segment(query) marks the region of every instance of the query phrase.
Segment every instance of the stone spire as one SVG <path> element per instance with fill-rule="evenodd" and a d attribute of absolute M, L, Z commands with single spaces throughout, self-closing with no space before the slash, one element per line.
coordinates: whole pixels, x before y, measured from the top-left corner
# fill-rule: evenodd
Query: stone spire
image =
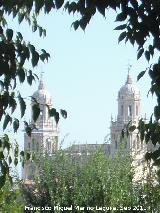
<path fill-rule="evenodd" d="M 38 90 L 44 90 L 45 88 L 43 80 L 43 72 L 41 72 L 41 74 L 39 82 Z"/>
<path fill-rule="evenodd" d="M 132 66 L 130 64 L 128 67 L 128 73 L 127 77 L 126 84 L 132 84 L 132 79 L 130 74 L 130 70 Z"/>

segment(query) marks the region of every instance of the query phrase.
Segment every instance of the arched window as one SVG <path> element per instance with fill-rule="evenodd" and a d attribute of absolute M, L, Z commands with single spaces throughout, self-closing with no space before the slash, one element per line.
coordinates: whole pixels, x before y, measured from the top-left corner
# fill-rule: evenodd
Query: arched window
<path fill-rule="evenodd" d="M 138 116 L 138 106 L 136 104 L 136 116 Z"/>
<path fill-rule="evenodd" d="M 32 151 L 36 150 L 35 149 L 35 139 L 32 139 Z"/>
<path fill-rule="evenodd" d="M 123 105 L 121 105 L 121 116 L 123 116 L 123 114 L 124 108 L 123 110 Z"/>
<path fill-rule="evenodd" d="M 49 154 L 50 153 L 52 152 L 51 147 L 51 139 L 49 137 L 46 141 L 46 150 Z"/>
<path fill-rule="evenodd" d="M 133 150 L 135 147 L 136 141 L 134 139 L 132 144 Z"/>
<path fill-rule="evenodd" d="M 125 149 L 127 149 L 127 139 L 126 141 L 125 139 L 124 144 Z"/>
<path fill-rule="evenodd" d="M 132 106 L 130 104 L 128 107 L 128 116 L 132 116 Z"/>
<path fill-rule="evenodd" d="M 29 141 L 28 146 L 29 152 L 30 150 L 30 143 Z"/>
<path fill-rule="evenodd" d="M 115 148 L 116 150 L 118 146 L 117 141 L 116 139 L 115 141 Z"/>
<path fill-rule="evenodd" d="M 39 143 L 37 141 L 36 148 L 37 153 L 39 150 Z"/>

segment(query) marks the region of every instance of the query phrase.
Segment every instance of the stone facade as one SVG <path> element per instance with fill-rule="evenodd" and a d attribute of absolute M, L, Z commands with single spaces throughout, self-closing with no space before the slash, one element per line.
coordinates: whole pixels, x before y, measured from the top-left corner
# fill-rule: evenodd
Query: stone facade
<path fill-rule="evenodd" d="M 111 120 L 111 124 L 110 128 L 111 132 L 111 153 L 113 157 L 119 146 L 122 141 L 121 132 L 122 134 L 122 129 L 131 121 L 133 125 L 137 125 L 140 118 L 140 92 L 139 90 L 133 83 L 130 75 L 128 73 L 127 79 L 125 85 L 121 87 L 118 93 L 118 113 L 117 118 L 115 121 Z M 132 132 L 134 133 L 130 134 L 126 141 L 126 145 L 125 145 L 128 150 L 138 149 L 141 146 L 140 141 L 137 141 L 137 132 Z"/>
<path fill-rule="evenodd" d="M 114 121 L 111 118 L 110 135 L 110 143 L 98 144 L 75 144 L 65 149 L 65 153 L 71 155 L 73 159 L 83 160 L 86 159 L 96 151 L 101 150 L 108 156 L 114 157 L 118 149 L 123 142 L 126 152 L 129 152 L 133 160 L 133 165 L 135 172 L 134 181 L 140 181 L 147 177 L 148 169 L 149 168 L 145 160 L 144 156 L 147 151 L 152 151 L 155 149 L 151 143 L 146 144 L 137 137 L 138 133 L 136 130 L 129 134 L 129 136 L 122 138 L 122 131 L 129 122 L 133 125 L 137 125 L 139 121 L 140 117 L 140 92 L 136 85 L 133 82 L 131 77 L 129 73 L 128 73 L 126 82 L 120 89 L 118 93 L 118 112 L 117 117 Z M 24 150 L 32 153 L 34 152 L 40 159 L 46 153 L 51 157 L 58 149 L 58 132 L 57 127 L 49 115 L 48 109 L 52 107 L 52 102 L 51 97 L 45 88 L 41 78 L 38 89 L 33 95 L 33 100 L 30 105 L 34 104 L 35 99 L 40 105 L 40 115 L 36 123 L 32 119 L 30 123 L 36 125 L 36 129 L 32 133 L 31 137 L 28 137 L 26 133 L 24 135 Z M 23 173 L 23 177 L 25 180 L 33 178 L 38 172 L 36 164 L 30 161 L 25 165 Z"/>
<path fill-rule="evenodd" d="M 52 103 L 51 97 L 47 90 L 46 90 L 43 82 L 41 78 L 39 83 L 38 90 L 33 94 L 31 104 L 32 106 L 36 100 L 39 104 L 40 108 L 40 114 L 36 122 L 33 121 L 32 117 L 31 115 L 31 120 L 30 125 L 35 125 L 36 127 L 32 132 L 31 137 L 29 137 L 25 132 L 24 135 L 24 151 L 27 152 L 33 153 L 39 158 L 45 154 L 46 153 L 51 156 L 54 153 L 58 150 L 58 130 L 52 117 L 49 116 L 49 108 L 53 108 Z M 28 161 L 30 162 L 26 163 L 23 172 L 23 177 L 25 180 L 34 178 L 34 176 L 38 174 L 38 170 L 36 165 L 34 162 Z"/>
<path fill-rule="evenodd" d="M 128 138 L 126 135 L 123 139 L 122 136 L 122 129 L 124 129 L 128 124 L 129 123 L 132 125 L 138 126 L 137 125 L 141 117 L 140 116 L 140 100 L 141 102 L 140 96 L 140 92 L 136 85 L 133 82 L 131 77 L 129 73 L 128 74 L 127 79 L 125 85 L 121 87 L 118 93 L 118 113 L 117 118 L 114 122 L 112 118 L 111 120 L 111 124 L 110 128 L 111 136 L 111 145 L 110 143 L 111 149 L 111 154 L 113 158 L 121 144 L 123 143 L 125 148 L 127 152 L 129 152 L 131 156 L 133 161 L 132 165 L 134 169 L 135 174 L 134 177 L 134 181 L 138 182 L 139 181 L 141 182 L 147 178 L 148 172 L 148 168 L 152 165 L 150 164 L 149 166 L 145 159 L 145 153 L 148 151 L 153 151 L 154 148 L 152 144 L 150 143 L 147 144 L 139 138 L 137 130 L 133 130 L 135 131 L 129 133 Z"/>

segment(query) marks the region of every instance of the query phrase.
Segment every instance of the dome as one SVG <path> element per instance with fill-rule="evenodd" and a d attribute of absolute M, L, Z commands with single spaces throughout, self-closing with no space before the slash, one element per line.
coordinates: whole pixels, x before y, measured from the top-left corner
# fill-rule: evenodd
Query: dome
<path fill-rule="evenodd" d="M 124 95 L 122 96 L 131 95 L 140 95 L 140 92 L 137 86 L 133 84 L 132 79 L 130 75 L 131 74 L 128 74 L 127 79 L 125 85 L 120 88 L 119 92 L 119 96 L 122 95 L 120 96 Z"/>
<path fill-rule="evenodd" d="M 38 89 L 37 91 L 33 93 L 32 97 L 34 98 L 41 103 L 50 104 L 51 104 L 51 97 L 48 91 L 46 90 L 43 82 L 42 79 L 41 79 L 39 83 Z"/>

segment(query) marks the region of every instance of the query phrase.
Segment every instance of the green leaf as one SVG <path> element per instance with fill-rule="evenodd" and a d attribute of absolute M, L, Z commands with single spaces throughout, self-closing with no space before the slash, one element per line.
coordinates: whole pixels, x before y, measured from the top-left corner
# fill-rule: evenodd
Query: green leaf
<path fill-rule="evenodd" d="M 122 12 L 121 13 L 117 15 L 116 20 L 117 21 L 124 21 L 127 17 L 126 13 Z"/>
<path fill-rule="evenodd" d="M 129 131 L 132 132 L 136 129 L 136 126 L 134 125 L 129 127 Z"/>
<path fill-rule="evenodd" d="M 146 71 L 143 71 L 139 73 L 137 77 L 137 81 L 139 81 L 140 78 L 142 78 Z"/>
<path fill-rule="evenodd" d="M 151 45 L 149 45 L 148 49 L 151 56 L 152 54 L 152 58 L 154 54 L 154 47 Z"/>
<path fill-rule="evenodd" d="M 37 29 L 37 24 L 33 24 L 32 29 L 32 30 L 34 33 Z"/>
<path fill-rule="evenodd" d="M 25 80 L 25 72 L 23 68 L 21 66 L 18 70 L 17 74 L 19 78 L 20 83 L 23 83 Z"/>
<path fill-rule="evenodd" d="M 39 55 L 38 52 L 34 51 L 32 53 L 32 66 L 35 67 L 38 63 L 39 59 Z"/>
<path fill-rule="evenodd" d="M 125 24 L 117 26 L 114 30 L 122 30 L 126 28 L 127 26 L 128 25 Z"/>
<path fill-rule="evenodd" d="M 6 161 L 3 160 L 3 164 L 1 164 L 1 174 L 6 175 L 8 171 L 8 163 L 6 166 Z"/>
<path fill-rule="evenodd" d="M 21 151 L 20 154 L 23 158 L 24 156 L 24 151 Z"/>
<path fill-rule="evenodd" d="M 48 13 L 50 12 L 52 8 L 56 8 L 55 7 L 53 0 L 45 0 L 45 12 Z"/>
<path fill-rule="evenodd" d="M 4 158 L 4 156 L 3 151 L 0 151 L 0 160 L 3 160 Z"/>
<path fill-rule="evenodd" d="M 148 151 L 145 155 L 145 158 L 147 161 L 151 159 L 151 155 Z"/>
<path fill-rule="evenodd" d="M 34 122 L 36 122 L 37 118 L 38 119 L 40 112 L 40 110 L 39 103 L 36 103 L 32 105 L 32 117 Z"/>
<path fill-rule="evenodd" d="M 18 162 L 18 158 L 16 157 L 14 160 L 14 165 L 17 166 Z"/>
<path fill-rule="evenodd" d="M 13 36 L 13 30 L 11 29 L 7 29 L 6 32 L 6 34 L 8 41 L 11 41 Z"/>
<path fill-rule="evenodd" d="M 121 33 L 118 39 L 118 43 L 122 41 L 126 36 L 127 35 L 125 31 Z"/>
<path fill-rule="evenodd" d="M 56 122 L 57 125 L 59 121 L 59 114 L 56 110 L 55 108 L 51 108 L 53 109 L 49 109 L 49 114 L 52 118 L 53 116 Z"/>
<path fill-rule="evenodd" d="M 0 25 L 0 35 L 4 34 L 3 33 L 3 29 Z"/>
<path fill-rule="evenodd" d="M 84 31 L 86 27 L 88 23 L 89 22 L 85 19 L 81 19 L 79 22 L 80 27 L 81 27 Z"/>
<path fill-rule="evenodd" d="M 39 35 L 41 38 L 43 31 L 42 27 L 37 28 L 39 29 Z"/>
<path fill-rule="evenodd" d="M 13 183 L 13 180 L 11 176 L 9 174 L 8 178 L 11 185 L 12 187 Z"/>
<path fill-rule="evenodd" d="M 8 123 L 12 121 L 12 118 L 7 114 L 5 117 L 3 125 L 3 130 L 5 130 L 8 124 Z"/>
<path fill-rule="evenodd" d="M 49 52 L 48 54 L 44 49 L 41 50 L 42 52 L 41 56 L 40 54 L 40 58 L 44 63 L 45 58 L 48 62 L 48 59 L 50 56 Z"/>
<path fill-rule="evenodd" d="M 39 14 L 39 13 L 42 8 L 44 4 L 44 0 L 36 0 L 35 3 L 35 13 L 38 14 Z"/>
<path fill-rule="evenodd" d="M 8 135 L 6 135 L 3 137 L 4 141 L 4 148 L 6 148 L 8 152 L 10 151 L 11 145 L 9 141 L 9 139 Z"/>
<path fill-rule="evenodd" d="M 28 76 L 27 77 L 27 81 L 30 86 L 32 85 L 33 78 L 34 77 L 30 75 Z"/>
<path fill-rule="evenodd" d="M 159 106 L 155 106 L 154 109 L 154 115 L 157 121 L 160 119 L 160 107 Z"/>
<path fill-rule="evenodd" d="M 105 16 L 106 2 L 105 0 L 100 0 L 102 1 L 97 1 L 97 2 L 96 6 L 99 12 L 104 16 Z"/>
<path fill-rule="evenodd" d="M 137 60 L 141 57 L 144 52 L 144 48 L 141 48 L 138 52 L 137 56 Z"/>
<path fill-rule="evenodd" d="M 29 70 L 29 75 L 27 77 L 27 81 L 29 85 L 32 85 L 33 80 L 35 80 L 35 77 L 33 75 L 31 70 Z"/>
<path fill-rule="evenodd" d="M 23 39 L 23 37 L 21 33 L 19 32 L 17 32 L 17 35 L 21 42 Z"/>
<path fill-rule="evenodd" d="M 29 48 L 25 46 L 23 47 L 24 57 L 27 58 L 29 61 L 30 55 Z"/>
<path fill-rule="evenodd" d="M 12 159 L 10 155 L 8 159 L 9 164 L 13 163 L 12 162 Z"/>
<path fill-rule="evenodd" d="M 148 62 L 149 62 L 150 58 L 150 52 L 149 51 L 145 51 L 145 56 Z"/>
<path fill-rule="evenodd" d="M 11 107 L 11 112 L 12 114 L 15 110 L 17 106 L 17 103 L 15 99 L 13 98 L 15 97 L 10 97 L 9 102 L 9 107 Z"/>
<path fill-rule="evenodd" d="M 19 25 L 23 20 L 25 15 L 23 14 L 25 13 L 19 13 L 18 15 L 18 19 Z"/>
<path fill-rule="evenodd" d="M 6 175 L 2 175 L 1 177 L 0 175 L 0 189 L 5 185 L 6 177 Z"/>
<path fill-rule="evenodd" d="M 74 30 L 77 30 L 79 26 L 79 21 L 78 20 L 74 22 L 73 22 L 72 26 L 74 27 Z"/>
<path fill-rule="evenodd" d="M 24 116 L 26 108 L 26 105 L 24 100 L 21 96 L 20 94 L 18 97 L 18 98 L 20 106 L 21 114 L 21 118 Z"/>
<path fill-rule="evenodd" d="M 53 117 L 54 116 L 56 115 L 56 109 L 54 108 L 50 109 L 49 110 L 49 116 Z"/>
<path fill-rule="evenodd" d="M 54 117 L 54 118 L 56 122 L 57 125 L 59 121 L 59 113 L 57 111 Z"/>
<path fill-rule="evenodd" d="M 60 9 L 62 6 L 64 2 L 64 0 L 55 0 L 55 5 L 57 9 Z"/>
<path fill-rule="evenodd" d="M 25 131 L 28 136 L 31 137 L 32 130 L 31 127 L 27 126 L 26 128 L 25 126 Z"/>
<path fill-rule="evenodd" d="M 46 31 L 47 30 L 43 29 L 43 37 L 46 37 Z"/>
<path fill-rule="evenodd" d="M 30 153 L 26 153 L 26 160 L 29 160 L 31 156 Z"/>
<path fill-rule="evenodd" d="M 134 9 L 138 9 L 138 1 L 136 0 L 130 0 L 130 2 Z"/>
<path fill-rule="evenodd" d="M 35 53 L 35 47 L 29 43 L 28 46 L 32 54 L 33 54 L 34 51 Z"/>
<path fill-rule="evenodd" d="M 13 123 L 13 127 L 14 133 L 17 132 L 17 131 L 19 127 L 19 120 L 15 118 Z"/>
<path fill-rule="evenodd" d="M 23 159 L 22 162 L 22 168 L 24 168 L 25 163 Z"/>
<path fill-rule="evenodd" d="M 62 116 L 62 117 L 66 119 L 67 117 L 67 111 L 61 109 L 60 111 Z"/>

